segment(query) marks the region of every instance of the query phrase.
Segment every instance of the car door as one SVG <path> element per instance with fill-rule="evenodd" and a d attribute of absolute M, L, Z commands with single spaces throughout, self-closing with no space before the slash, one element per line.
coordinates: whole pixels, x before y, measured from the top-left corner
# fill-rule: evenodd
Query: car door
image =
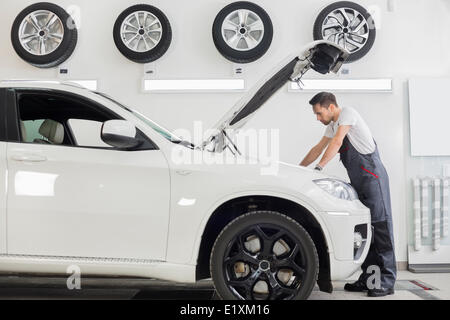
<path fill-rule="evenodd" d="M 8 171 L 7 244 L 8 254 L 70 257 L 115 258 L 165 260 L 169 213 L 169 170 L 165 157 L 156 146 L 133 151 L 126 151 L 106 147 L 34 143 L 25 134 L 33 134 L 33 127 L 25 128 L 26 120 L 21 120 L 21 107 L 20 92 L 10 91 L 8 106 L 8 132 L 7 157 Z M 38 101 L 26 106 L 32 110 L 27 114 L 35 114 L 33 118 L 49 119 L 53 114 L 38 104 L 40 100 L 34 97 Z M 66 136 L 64 142 L 72 134 L 64 122 Z M 63 104 L 58 110 L 58 114 L 62 112 L 68 104 Z M 73 135 L 68 141 L 77 141 Z M 93 141 L 99 141 L 98 137 L 93 137 Z M 73 117 L 82 118 L 74 113 Z M 70 109 L 66 116 L 70 117 Z M 86 141 L 86 135 L 82 138 Z"/>

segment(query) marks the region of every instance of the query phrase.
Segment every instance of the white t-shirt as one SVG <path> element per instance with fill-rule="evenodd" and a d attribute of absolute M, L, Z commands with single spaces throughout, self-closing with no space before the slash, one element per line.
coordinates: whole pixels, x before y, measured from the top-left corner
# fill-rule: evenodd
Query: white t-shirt
<path fill-rule="evenodd" d="M 350 142 L 355 148 L 358 152 L 362 154 L 367 154 L 375 152 L 375 143 L 373 137 L 369 128 L 363 119 L 360 115 L 355 109 L 348 107 L 342 108 L 342 110 L 337 121 L 335 122 L 332 121 L 327 127 L 324 135 L 332 139 L 335 135 L 339 126 L 344 125 L 350 125 L 351 127 L 347 135 Z"/>

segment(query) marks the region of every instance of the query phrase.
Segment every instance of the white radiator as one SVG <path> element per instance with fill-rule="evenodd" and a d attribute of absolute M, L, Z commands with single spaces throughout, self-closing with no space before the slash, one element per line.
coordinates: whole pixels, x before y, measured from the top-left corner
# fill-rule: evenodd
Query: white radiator
<path fill-rule="evenodd" d="M 417 178 L 413 180 L 414 190 L 414 250 L 419 251 L 422 247 L 422 239 L 428 239 L 430 236 L 429 230 L 430 226 L 429 221 L 432 223 L 431 227 L 432 247 L 435 252 L 440 249 L 440 240 L 449 236 L 449 195 L 450 177 L 438 178 L 422 177 L 424 178 Z"/>

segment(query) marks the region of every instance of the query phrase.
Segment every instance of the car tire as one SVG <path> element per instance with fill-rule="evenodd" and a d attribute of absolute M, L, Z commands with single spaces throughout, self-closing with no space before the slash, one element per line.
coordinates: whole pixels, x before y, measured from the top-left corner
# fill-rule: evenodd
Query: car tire
<path fill-rule="evenodd" d="M 72 54 L 76 46 L 78 37 L 78 32 L 74 21 L 70 15 L 61 7 L 51 3 L 41 2 L 29 6 L 20 12 L 14 21 L 11 32 L 11 39 L 13 47 L 18 55 L 24 60 L 34 66 L 41 68 L 51 68 L 59 65 L 68 59 Z"/>
<path fill-rule="evenodd" d="M 271 44 L 273 36 L 273 27 L 271 19 L 265 10 L 259 6 L 251 2 L 243 1 L 238 1 L 230 4 L 223 8 L 217 15 L 214 21 L 212 31 L 212 35 L 214 43 L 218 51 L 227 59 L 233 62 L 240 63 L 249 63 L 255 61 L 263 56 L 267 51 Z"/>
<path fill-rule="evenodd" d="M 277 212 L 267 211 L 254 211 L 239 217 L 228 224 L 222 231 L 215 241 L 210 258 L 210 271 L 218 297 L 227 300 L 291 299 L 307 299 L 316 283 L 319 267 L 318 255 L 313 240 L 305 229 L 297 222 L 291 218 Z"/>
<path fill-rule="evenodd" d="M 139 4 L 130 7 L 123 11 L 116 20 L 113 30 L 113 36 L 116 47 L 127 59 L 137 63 L 148 63 L 156 60 L 163 56 L 170 46 L 172 39 L 172 30 L 169 20 L 163 12 L 154 6 L 143 4 Z"/>
<path fill-rule="evenodd" d="M 364 7 L 353 2 L 345 1 L 339 1 L 327 6 L 321 11 L 316 19 L 313 32 L 314 40 L 327 40 L 336 43 L 351 53 L 345 63 L 355 62 L 365 56 L 370 50 L 374 43 L 376 35 L 376 30 L 373 18 Z"/>

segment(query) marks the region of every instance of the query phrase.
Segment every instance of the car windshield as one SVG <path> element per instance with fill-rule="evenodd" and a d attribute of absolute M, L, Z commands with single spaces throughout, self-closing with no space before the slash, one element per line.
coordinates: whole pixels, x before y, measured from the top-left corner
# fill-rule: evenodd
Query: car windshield
<path fill-rule="evenodd" d="M 168 130 L 159 125 L 145 116 L 139 112 L 130 108 L 115 100 L 109 96 L 103 93 L 99 92 L 94 92 L 97 94 L 105 98 L 131 113 L 142 121 L 149 126 L 158 133 L 168 140 L 172 142 L 177 144 L 181 144 L 185 145 L 189 147 L 195 147 L 191 142 L 185 141 L 174 135 Z"/>

